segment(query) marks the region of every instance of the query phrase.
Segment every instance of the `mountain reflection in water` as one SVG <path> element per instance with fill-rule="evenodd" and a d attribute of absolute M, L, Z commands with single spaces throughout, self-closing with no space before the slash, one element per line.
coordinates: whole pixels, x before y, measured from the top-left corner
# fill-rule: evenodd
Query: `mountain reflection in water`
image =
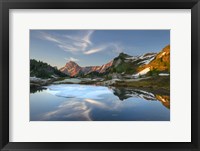
<path fill-rule="evenodd" d="M 159 93 L 130 88 L 125 88 L 109 87 L 72 84 L 62 84 L 60 85 L 54 85 L 48 86 L 43 90 L 35 91 L 31 91 L 30 98 L 30 120 L 33 121 L 170 121 L 170 98 L 169 94 L 165 93 Z"/>
<path fill-rule="evenodd" d="M 114 92 L 112 93 L 117 96 L 118 96 L 118 98 L 122 101 L 127 99 L 131 97 L 136 97 L 141 98 L 145 100 L 155 101 L 159 101 L 163 103 L 162 104 L 167 108 L 170 109 L 170 98 L 169 94 L 166 93 L 160 94 L 154 92 L 154 95 L 153 93 L 138 89 L 126 88 L 120 88 L 114 87 L 112 88 Z"/>

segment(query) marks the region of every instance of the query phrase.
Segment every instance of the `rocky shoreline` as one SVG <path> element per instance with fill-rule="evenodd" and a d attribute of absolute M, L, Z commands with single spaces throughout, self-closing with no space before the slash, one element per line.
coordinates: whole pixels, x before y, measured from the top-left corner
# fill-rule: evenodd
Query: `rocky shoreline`
<path fill-rule="evenodd" d="M 158 77 L 149 77 L 134 79 L 117 79 L 105 80 L 102 78 L 97 79 L 83 78 L 54 78 L 44 79 L 33 77 L 30 78 L 30 88 L 33 89 L 39 89 L 45 86 L 53 84 L 75 84 L 94 85 L 105 86 L 124 87 L 137 88 L 146 90 L 154 92 L 164 93 L 165 94 L 169 94 L 170 92 L 170 81 L 168 76 L 162 77 Z"/>

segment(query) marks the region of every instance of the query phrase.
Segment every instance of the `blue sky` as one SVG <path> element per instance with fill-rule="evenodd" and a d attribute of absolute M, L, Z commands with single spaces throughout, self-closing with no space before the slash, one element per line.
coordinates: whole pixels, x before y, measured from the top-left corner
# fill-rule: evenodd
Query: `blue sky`
<path fill-rule="evenodd" d="M 65 65 L 69 61 L 74 61 L 83 67 L 86 66 L 102 65 L 110 61 L 115 57 L 119 55 L 120 52 L 123 52 L 133 56 L 141 55 L 145 53 L 152 52 L 158 52 L 162 50 L 166 45 L 170 44 L 170 30 L 30 30 L 30 59 L 40 60 L 49 64 L 53 66 L 57 66 L 59 68 Z"/>

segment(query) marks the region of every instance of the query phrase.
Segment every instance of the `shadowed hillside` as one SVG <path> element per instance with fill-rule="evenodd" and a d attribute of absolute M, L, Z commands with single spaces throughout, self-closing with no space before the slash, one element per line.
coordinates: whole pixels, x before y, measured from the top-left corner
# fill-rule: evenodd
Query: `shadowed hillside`
<path fill-rule="evenodd" d="M 38 61 L 34 59 L 31 59 L 30 62 L 30 76 L 33 77 L 42 78 L 44 79 L 56 77 L 66 77 L 66 74 L 63 73 L 57 69 L 55 68 L 57 67 L 53 67 L 49 65 L 48 64 L 41 61 Z"/>

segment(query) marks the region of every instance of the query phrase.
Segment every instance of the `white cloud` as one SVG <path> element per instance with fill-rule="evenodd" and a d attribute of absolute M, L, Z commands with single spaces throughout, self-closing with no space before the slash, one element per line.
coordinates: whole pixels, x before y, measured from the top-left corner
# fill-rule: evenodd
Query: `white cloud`
<path fill-rule="evenodd" d="M 80 31 L 78 34 L 74 35 L 57 35 L 51 34 L 44 32 L 40 32 L 41 35 L 39 36 L 44 40 L 46 40 L 54 43 L 60 48 L 65 51 L 73 53 L 81 52 L 83 53 L 89 49 L 89 48 L 92 49 L 91 46 L 92 44 L 91 37 L 94 32 L 93 30 L 82 30 L 84 31 Z"/>
<path fill-rule="evenodd" d="M 64 37 L 68 39 L 70 42 L 70 44 L 77 48 L 77 50 L 81 51 L 85 51 L 86 49 L 87 48 L 92 45 L 91 37 L 94 32 L 95 31 L 89 30 L 85 30 L 87 31 L 80 31 L 82 32 L 78 35 L 64 35 Z"/>
<path fill-rule="evenodd" d="M 52 42 L 57 45 L 57 46 L 65 51 L 72 52 L 70 53 L 75 53 L 83 51 L 90 45 L 92 45 L 92 43 L 90 39 L 91 36 L 94 31 L 85 31 L 81 34 L 75 35 L 58 35 L 50 34 L 46 32 L 40 32 L 40 38 L 43 38 L 41 39 L 46 40 Z"/>
<path fill-rule="evenodd" d="M 85 51 L 84 54 L 88 55 L 102 51 L 109 50 L 109 52 L 119 54 L 121 52 L 123 52 L 123 48 L 120 44 L 116 43 L 107 43 L 109 44 L 105 44 L 96 48 L 93 48 Z"/>
<path fill-rule="evenodd" d="M 91 30 L 92 31 L 88 31 L 86 35 L 83 37 L 83 41 L 89 44 L 92 44 L 91 39 L 90 41 L 92 34 L 95 32 Z"/>
<path fill-rule="evenodd" d="M 62 41 L 56 37 L 52 35 L 48 34 L 44 32 L 41 32 L 41 38 L 45 40 L 46 40 L 60 44 L 62 43 Z"/>
<path fill-rule="evenodd" d="M 103 47 L 101 48 L 94 48 L 86 51 L 83 53 L 88 55 L 91 54 L 96 53 L 103 50 L 105 48 Z"/>
<path fill-rule="evenodd" d="M 58 46 L 61 49 L 67 52 L 70 52 L 74 54 L 82 53 L 83 54 L 88 55 L 100 52 L 101 51 L 108 50 L 113 53 L 117 53 L 122 52 L 122 46 L 118 43 L 110 43 L 99 45 L 94 44 L 91 39 L 94 32 L 93 30 L 82 30 L 77 33 L 79 34 L 67 35 L 57 35 L 51 34 L 44 32 L 39 32 L 42 34 L 40 35 L 43 40 L 46 40 L 52 42 Z"/>
<path fill-rule="evenodd" d="M 75 53 L 73 52 L 78 52 L 78 49 L 70 45 L 65 44 L 61 44 L 60 46 L 60 44 L 57 46 L 65 51 Z"/>
<path fill-rule="evenodd" d="M 63 58 L 68 61 L 78 62 L 80 60 L 72 57 L 69 58 Z"/>

